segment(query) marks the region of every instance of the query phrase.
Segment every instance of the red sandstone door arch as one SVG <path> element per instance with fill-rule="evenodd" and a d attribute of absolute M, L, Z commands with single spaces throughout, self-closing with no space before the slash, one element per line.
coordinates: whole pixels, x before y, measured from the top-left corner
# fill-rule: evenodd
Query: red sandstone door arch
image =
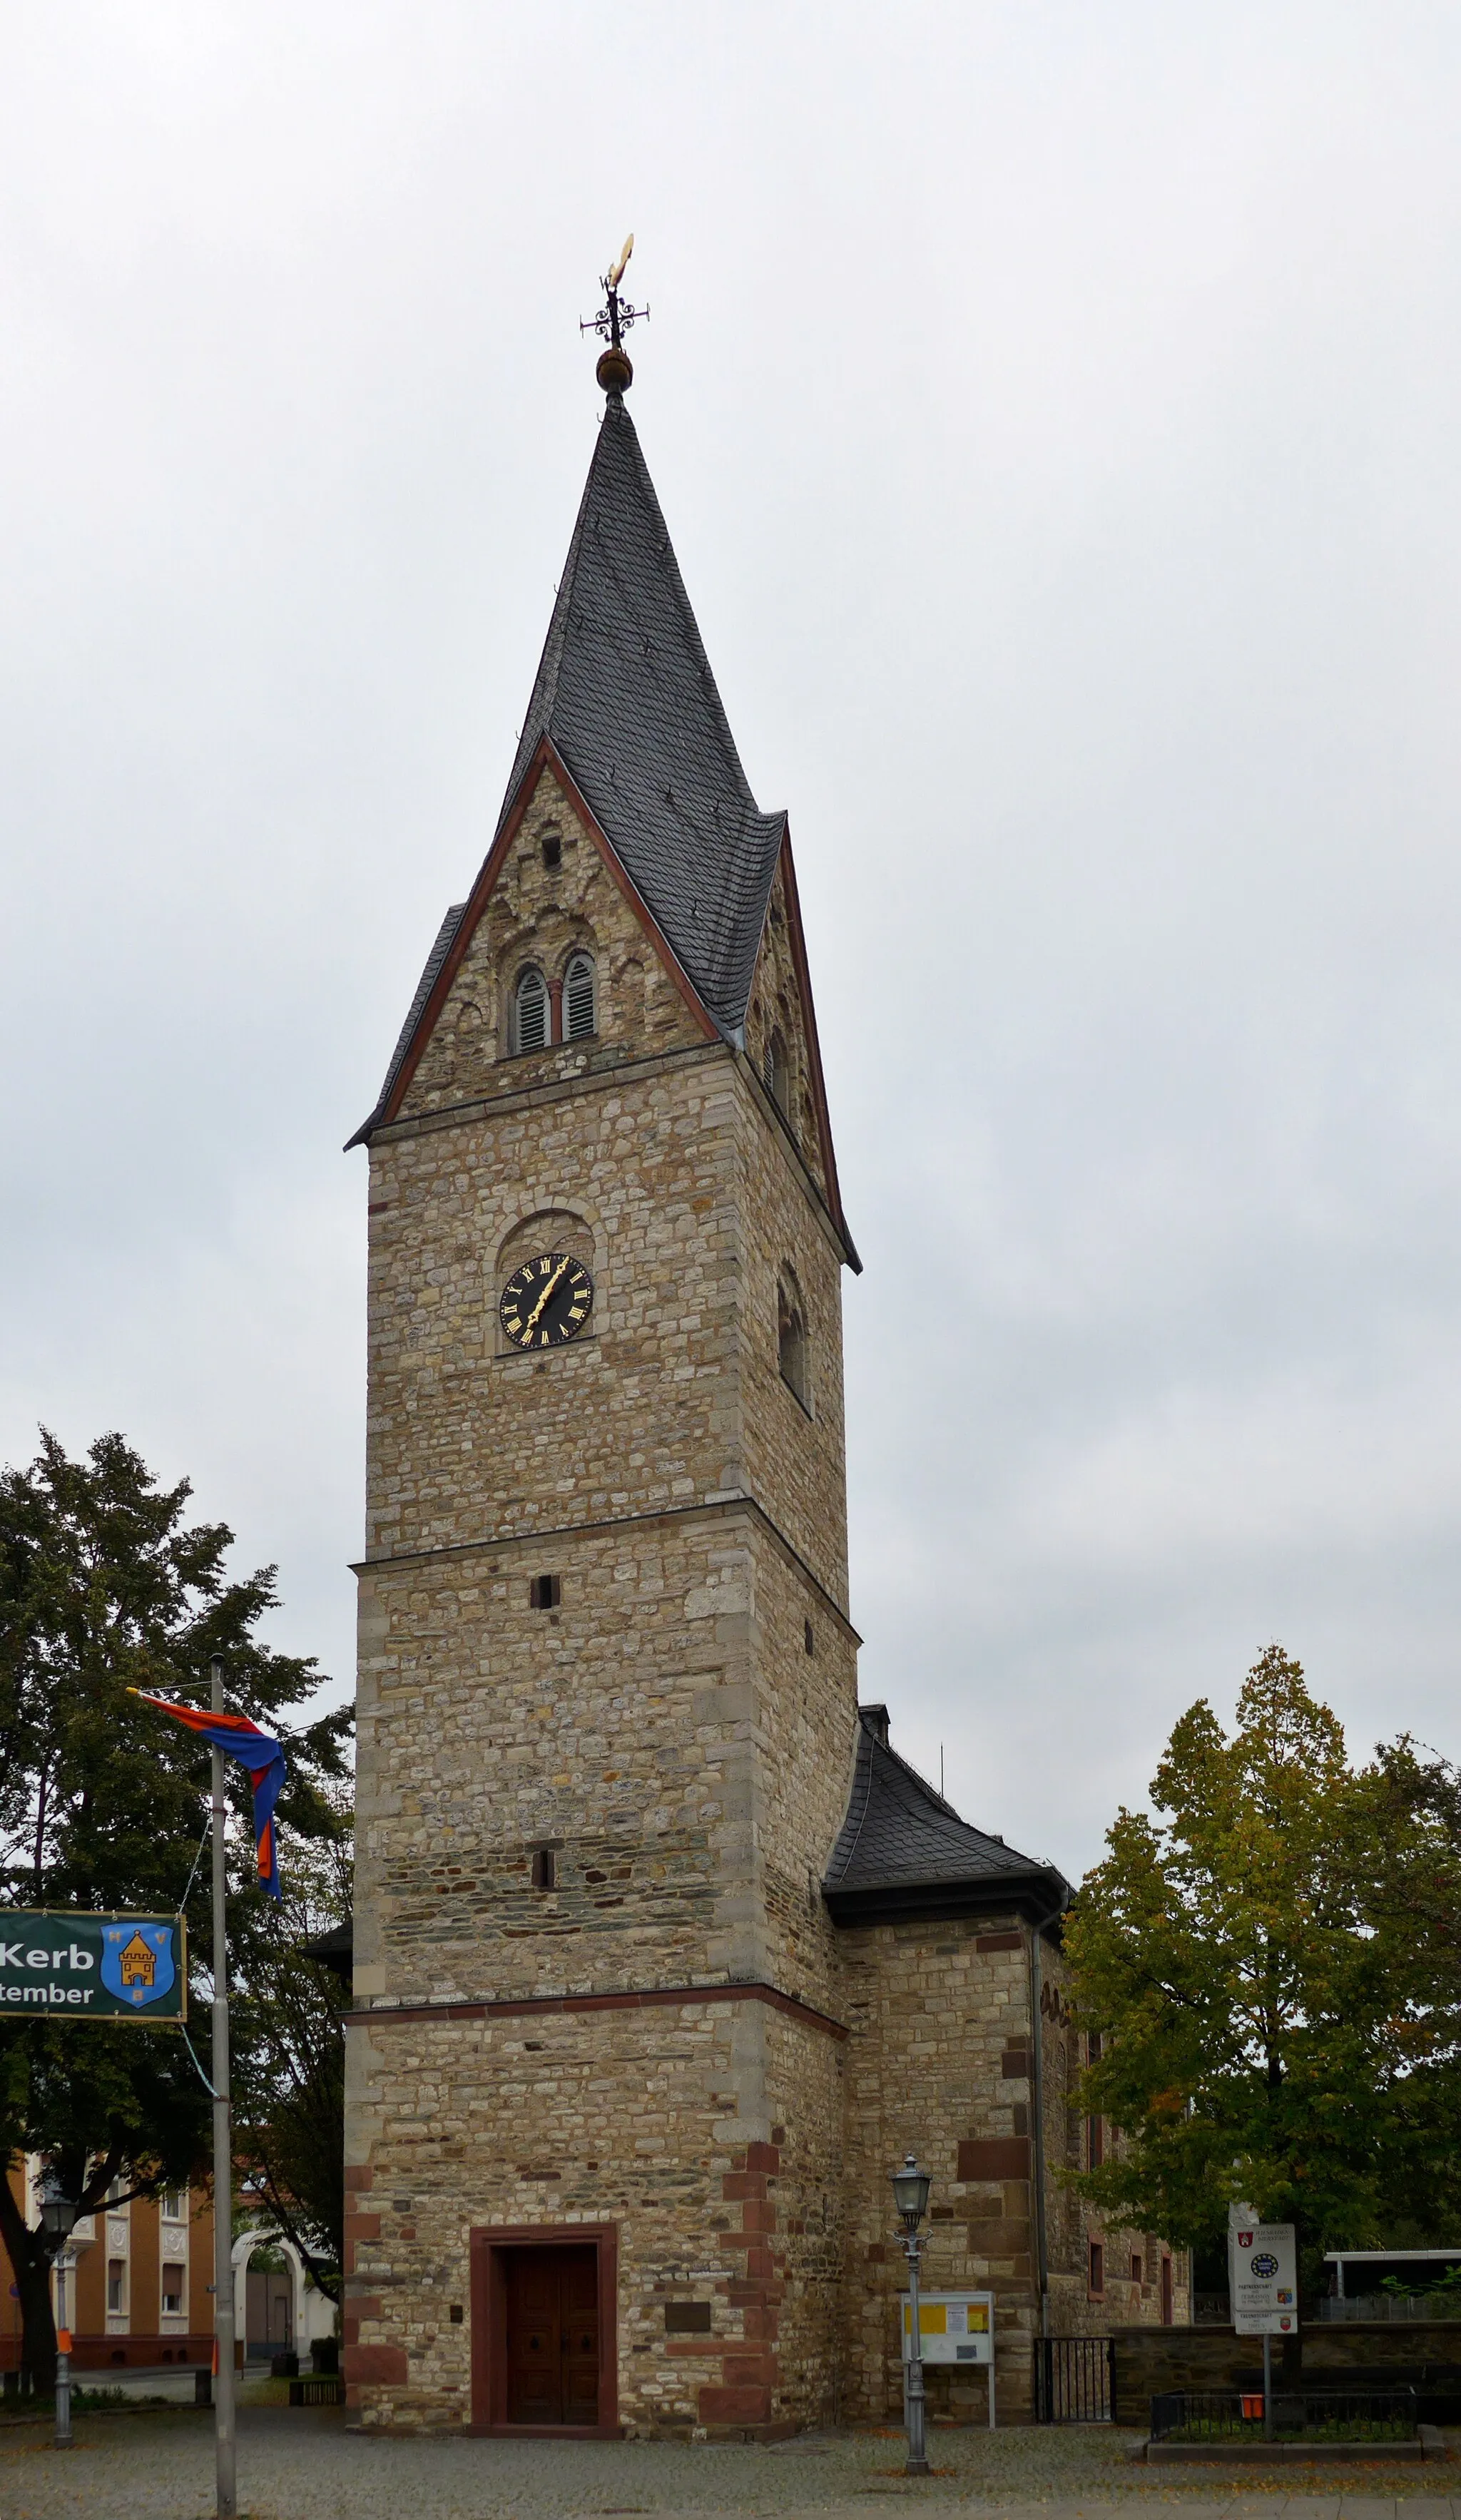
<path fill-rule="evenodd" d="M 617 2437 L 616 2227 L 609 2225 L 477 2228 L 471 2232 L 472 2371 L 472 2431 L 560 2437 Z"/>

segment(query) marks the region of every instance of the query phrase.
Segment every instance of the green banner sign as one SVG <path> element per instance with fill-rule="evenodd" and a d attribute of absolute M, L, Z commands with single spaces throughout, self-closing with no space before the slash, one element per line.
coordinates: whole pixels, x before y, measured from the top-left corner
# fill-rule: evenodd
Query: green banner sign
<path fill-rule="evenodd" d="M 187 1961 L 185 1922 L 178 1916 L 120 1915 L 88 1912 L 34 1912 L 0 1908 L 0 2018 L 45 2015 L 68 2019 L 179 2020 L 186 2016 Z"/>

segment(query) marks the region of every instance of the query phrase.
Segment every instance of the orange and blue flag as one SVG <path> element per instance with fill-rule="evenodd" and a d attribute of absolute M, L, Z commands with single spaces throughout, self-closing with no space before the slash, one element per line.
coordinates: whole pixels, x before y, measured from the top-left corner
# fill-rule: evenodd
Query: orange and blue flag
<path fill-rule="evenodd" d="M 249 1772 L 252 1790 L 258 1880 L 276 1900 L 282 1898 L 274 1816 L 276 1803 L 287 1775 L 287 1763 L 279 1740 L 242 1714 L 202 1709 L 133 1690 L 143 1701 L 170 1715 L 221 1752 L 241 1760 Z"/>

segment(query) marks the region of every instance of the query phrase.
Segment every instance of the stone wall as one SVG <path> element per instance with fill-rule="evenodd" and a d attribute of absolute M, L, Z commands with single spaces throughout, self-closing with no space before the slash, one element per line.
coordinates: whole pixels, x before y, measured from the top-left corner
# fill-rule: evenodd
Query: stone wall
<path fill-rule="evenodd" d="M 552 989 L 575 950 L 586 950 L 595 958 L 597 1028 L 591 1039 L 528 1054 L 513 1062 L 529 1081 L 590 1073 L 629 1057 L 652 1055 L 707 1040 L 707 1027 L 691 1009 L 599 843 L 549 769 L 540 776 L 502 855 L 488 897 L 466 940 L 465 953 L 400 1103 L 403 1117 L 452 1107 L 502 1089 L 501 1062 L 510 1057 L 509 1000 L 524 965 L 536 963 Z M 545 864 L 543 843 L 551 834 L 560 843 L 560 864 Z"/>
<path fill-rule="evenodd" d="M 842 1929 L 845 2017 L 848 2020 L 846 2256 L 844 2279 L 845 2410 L 854 2420 L 896 2420 L 902 2403 L 895 2297 L 905 2287 L 904 2264 L 893 2237 L 888 2172 L 912 2148 L 935 2178 L 921 2281 L 928 2291 L 990 2290 L 995 2295 L 996 2397 L 999 2422 L 1029 2419 L 1031 2344 L 1039 2328 L 1028 1927 L 1013 1914 Z M 1105 2225 L 1063 2182 L 1062 2172 L 1078 2166 L 1079 2128 L 1070 2105 L 1073 2037 L 1062 1996 L 1064 1968 L 1058 1945 L 1042 1937 L 1045 2129 L 1051 2332 L 1108 2334 L 1113 2317 L 1161 2321 L 1160 2239 Z M 929 2405 L 934 2417 L 980 2423 L 985 2417 L 985 2373 L 945 2367 L 928 2370 Z M 1101 2301 L 1088 2296 L 1086 2248 L 1089 2236 L 1100 2236 L 1113 2262 L 1139 2252 L 1144 2280 L 1111 2277 Z M 1177 2291 L 1173 2315 L 1186 2317 L 1186 2290 Z"/>
<path fill-rule="evenodd" d="M 399 2430 L 463 2425 L 471 2419 L 472 2321 L 469 2254 L 473 2228 L 612 2222 L 617 2228 L 619 2416 L 626 2432 L 766 2433 L 828 2419 L 834 2393 L 834 2272 L 839 2254 L 840 2044 L 825 2025 L 752 1998 L 415 2020 L 378 2014 L 349 2033 L 352 2149 L 364 2157 L 348 2165 L 345 2336 L 350 2396 L 366 2424 Z M 682 2334 L 665 2312 L 695 2301 L 710 2311 L 709 2334 Z"/>
<path fill-rule="evenodd" d="M 1026 2069 L 1027 1972 L 1025 1938 L 1013 1919 L 992 1918 L 844 1928 L 841 1935 L 847 2021 L 847 2246 L 844 2280 L 845 2415 L 855 2421 L 897 2420 L 902 2404 L 896 2299 L 905 2287 L 905 2262 L 896 2244 L 888 2173 L 911 2149 L 935 2177 L 921 2282 L 927 2291 L 992 2290 L 995 2296 L 996 2379 L 999 2419 L 1013 2420 L 1028 2408 L 1028 2351 L 1035 2300 L 1030 2221 L 1030 2154 Z M 930 2412 L 977 2422 L 984 2418 L 985 2372 L 931 2368 L 928 2375 Z"/>
<path fill-rule="evenodd" d="M 837 1982 L 837 1953 L 818 1884 L 845 1801 L 853 1722 L 855 1640 L 844 1621 L 759 1517 L 732 1503 L 698 1512 L 371 1567 L 362 1575 L 359 1686 L 357 2001 L 415 2003 L 766 1978 L 827 2009 Z M 558 1607 L 532 1608 L 530 1577 L 549 1569 L 560 1579 Z M 553 1853 L 556 1887 L 533 1888 L 534 1850 Z"/>
<path fill-rule="evenodd" d="M 1237 2335 L 1228 2327 L 1117 2327 L 1117 2420 L 1145 2426 L 1153 2394 L 1173 2389 L 1213 2390 L 1233 2388 L 1261 2370 L 1262 2337 Z M 1446 2366 L 1461 2374 L 1461 2323 L 1448 2321 L 1315 2323 L 1301 2328 L 1301 2361 L 1304 2373 L 1333 2373 L 1389 2367 Z"/>
<path fill-rule="evenodd" d="M 613 2222 L 619 2229 L 622 2415 L 633 2428 L 762 2429 L 823 2419 L 836 2401 L 842 2048 L 826 2024 L 842 1983 L 819 1883 L 845 1808 L 855 1738 L 855 1635 L 847 1621 L 839 1243 L 814 1179 L 742 1053 L 707 1037 L 609 862 L 548 774 L 511 838 L 394 1121 L 371 1145 L 367 1557 L 360 1572 L 356 1992 L 346 2130 L 353 2230 L 348 2379 L 371 2422 L 462 2423 L 470 2376 L 469 2233 L 474 2227 Z M 596 1282 L 589 1328 L 566 1349 L 527 1357 L 506 1346 L 496 1313 L 504 1277 L 535 1248 L 573 1249 Z M 554 977 L 584 947 L 599 977 L 595 1037 L 510 1058 L 508 1001 L 525 958 Z M 781 1988 L 794 2007 L 752 2001 L 469 2018 L 448 2008 L 727 1985 Z M 811 1410 L 779 1377 L 776 1281 L 790 1269 L 806 1300 Z M 707 2289 L 713 2337 L 665 2330 L 664 2304 L 692 2281 Z M 532 1581 L 556 1578 L 553 1606 L 533 1606 Z"/>
<path fill-rule="evenodd" d="M 773 880 L 762 940 L 753 976 L 746 1026 L 747 1050 L 759 1075 L 770 1073 L 772 1042 L 779 1032 L 787 1053 L 783 1117 L 819 1188 L 826 1195 L 828 1175 L 813 1089 L 810 1040 L 792 948 L 790 915 L 784 871 L 780 865 Z"/>

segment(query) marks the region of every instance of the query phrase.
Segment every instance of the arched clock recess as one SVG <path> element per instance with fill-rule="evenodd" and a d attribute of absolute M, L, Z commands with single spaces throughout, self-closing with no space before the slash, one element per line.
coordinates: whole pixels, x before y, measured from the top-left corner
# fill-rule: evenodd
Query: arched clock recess
<path fill-rule="evenodd" d="M 500 1245 L 495 1276 L 496 1343 L 499 1355 L 542 1354 L 565 1348 L 596 1329 L 600 1290 L 596 1281 L 595 1236 L 583 1217 L 565 1209 L 548 1209 L 521 1221 Z"/>

